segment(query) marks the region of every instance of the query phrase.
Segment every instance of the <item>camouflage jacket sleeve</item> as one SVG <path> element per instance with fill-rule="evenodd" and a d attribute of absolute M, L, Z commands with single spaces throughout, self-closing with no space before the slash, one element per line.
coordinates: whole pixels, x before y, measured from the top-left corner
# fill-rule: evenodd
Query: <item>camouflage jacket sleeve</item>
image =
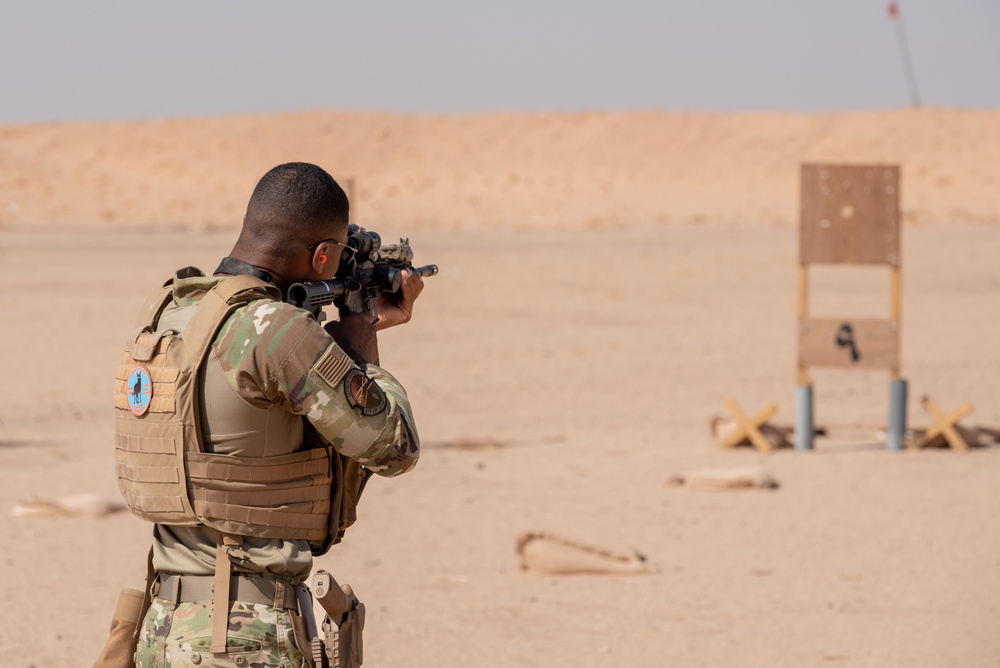
<path fill-rule="evenodd" d="M 419 442 L 405 389 L 388 372 L 376 366 L 358 367 L 339 347 L 310 313 L 285 303 L 269 301 L 255 301 L 240 309 L 222 326 L 213 347 L 234 390 L 247 402 L 261 408 L 276 405 L 307 418 L 321 435 L 339 452 L 356 460 L 379 475 L 394 476 L 414 468 L 419 455 Z"/>

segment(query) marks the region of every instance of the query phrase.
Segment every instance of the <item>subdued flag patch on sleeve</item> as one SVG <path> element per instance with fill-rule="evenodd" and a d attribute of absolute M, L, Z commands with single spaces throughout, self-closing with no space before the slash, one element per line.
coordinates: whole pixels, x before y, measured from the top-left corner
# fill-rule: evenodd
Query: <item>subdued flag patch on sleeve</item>
<path fill-rule="evenodd" d="M 352 360 L 341 350 L 335 346 L 331 346 L 317 362 L 314 369 L 319 376 L 332 386 L 336 386 L 345 373 L 353 366 Z"/>

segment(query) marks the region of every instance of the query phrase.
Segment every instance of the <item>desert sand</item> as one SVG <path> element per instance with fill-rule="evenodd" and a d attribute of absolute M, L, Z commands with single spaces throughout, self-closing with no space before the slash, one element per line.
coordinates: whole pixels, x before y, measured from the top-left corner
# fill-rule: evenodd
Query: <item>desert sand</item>
<path fill-rule="evenodd" d="M 184 265 L 211 270 L 232 245 L 252 185 L 272 165 L 291 160 L 316 161 L 353 188 L 354 219 L 389 238 L 409 236 L 419 263 L 437 262 L 410 324 L 380 335 L 382 360 L 410 392 L 425 450 L 416 471 L 399 479 L 372 481 L 345 542 L 316 563 L 352 585 L 368 606 L 364 665 L 390 667 L 743 666 L 993 667 L 1000 657 L 1000 521 L 996 512 L 1000 447 L 888 452 L 882 439 L 888 408 L 888 373 L 816 371 L 816 421 L 828 429 L 813 452 L 721 450 L 707 428 L 732 397 L 751 413 L 774 400 L 779 424 L 793 422 L 798 169 L 803 161 L 901 164 L 903 225 L 902 373 L 910 382 L 909 426 L 929 425 L 918 398 L 929 393 L 946 411 L 970 401 L 975 409 L 963 425 L 1000 427 L 997 390 L 1000 269 L 1000 111 L 926 109 L 812 115 L 667 113 L 505 114 L 447 118 L 335 112 L 249 117 L 0 127 L 0 301 L 4 382 L 0 387 L 1 664 L 12 668 L 89 667 L 101 648 L 119 588 L 140 586 L 151 528 L 125 511 L 103 516 L 13 517 L 19 502 L 81 494 L 117 499 L 112 460 L 112 380 L 126 334 L 147 291 Z M 521 571 L 516 550 L 519 535 L 545 532 L 608 551 L 643 555 L 650 567 L 632 575 L 550 575 Z M 816 276 L 814 309 L 836 315 L 871 315 L 885 312 L 887 280 L 873 270 L 845 269 Z M 688 471 L 765 470 L 779 487 L 707 491 L 670 484 Z"/>

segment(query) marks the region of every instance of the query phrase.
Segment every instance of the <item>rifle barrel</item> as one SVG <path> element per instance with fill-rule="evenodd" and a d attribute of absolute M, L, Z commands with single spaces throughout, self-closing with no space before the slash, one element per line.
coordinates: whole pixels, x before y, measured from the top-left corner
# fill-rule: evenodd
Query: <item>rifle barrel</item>
<path fill-rule="evenodd" d="M 438 266 L 434 264 L 430 264 L 418 268 L 414 268 L 414 272 L 422 277 L 427 277 L 436 275 L 438 272 Z"/>

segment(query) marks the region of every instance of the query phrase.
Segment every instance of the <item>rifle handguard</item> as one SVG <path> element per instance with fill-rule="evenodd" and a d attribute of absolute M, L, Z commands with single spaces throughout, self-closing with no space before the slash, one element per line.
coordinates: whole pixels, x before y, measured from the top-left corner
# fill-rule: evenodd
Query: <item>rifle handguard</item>
<path fill-rule="evenodd" d="M 412 266 L 413 251 L 407 238 L 401 238 L 399 244 L 381 245 L 381 238 L 377 233 L 351 224 L 348 229 L 347 246 L 354 251 L 350 257 L 340 263 L 337 277 L 330 280 L 295 283 L 289 287 L 285 299 L 289 304 L 312 312 L 320 322 L 324 319 L 323 306 L 336 305 L 341 316 L 373 312 L 380 295 L 398 293 L 402 285 L 402 272 L 407 268 L 423 278 L 438 274 L 438 265 Z"/>

